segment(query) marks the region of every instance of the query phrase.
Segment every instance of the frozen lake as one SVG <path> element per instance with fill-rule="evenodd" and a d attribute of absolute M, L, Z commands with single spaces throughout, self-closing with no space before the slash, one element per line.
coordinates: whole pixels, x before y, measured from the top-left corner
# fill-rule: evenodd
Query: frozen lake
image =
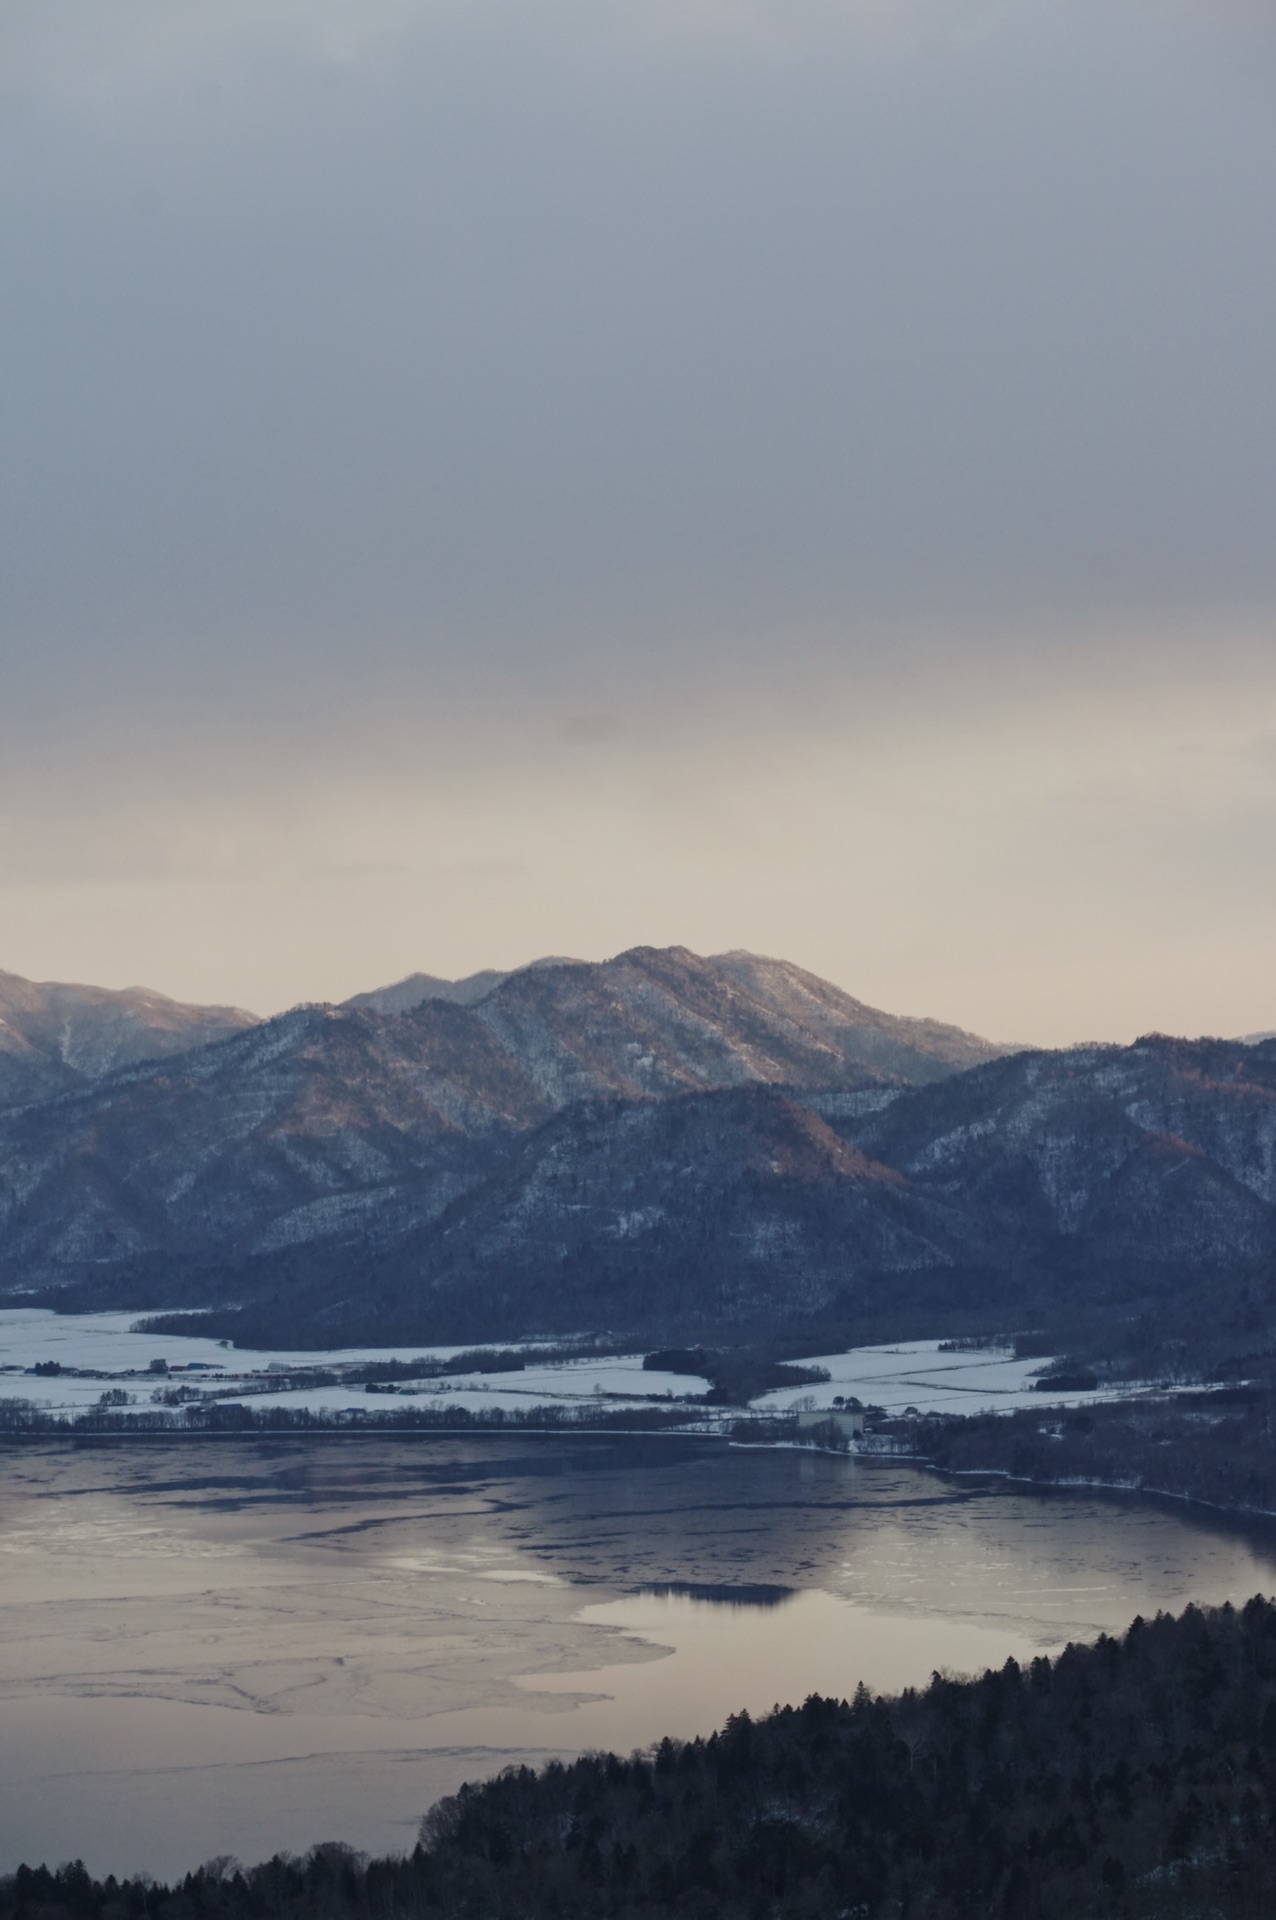
<path fill-rule="evenodd" d="M 81 1855 L 93 1871 L 174 1873 L 220 1853 L 249 1859 L 335 1837 L 375 1851 L 410 1847 L 421 1811 L 439 1795 L 513 1761 L 709 1730 L 742 1705 L 756 1711 L 815 1690 L 847 1695 L 861 1679 L 881 1690 L 1035 1654 L 1152 1612 L 1276 1589 L 1276 1537 L 1135 1503 L 1071 1494 L 1044 1497 L 941 1481 L 907 1467 L 789 1451 L 734 1449 L 715 1439 L 505 1435 L 471 1439 L 346 1437 L 8 1445 L 0 1453 L 0 1867 Z"/>

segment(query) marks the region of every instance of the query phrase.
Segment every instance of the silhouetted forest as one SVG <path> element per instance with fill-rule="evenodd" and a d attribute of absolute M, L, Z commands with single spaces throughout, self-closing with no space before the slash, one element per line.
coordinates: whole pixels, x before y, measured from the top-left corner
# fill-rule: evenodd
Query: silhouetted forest
<path fill-rule="evenodd" d="M 916 1421 L 880 1423 L 905 1449 L 948 1471 L 994 1471 L 1043 1484 L 1091 1482 L 1166 1493 L 1241 1511 L 1276 1512 L 1276 1386 L 1253 1382 L 1167 1397 L 1150 1396 L 1061 1410 L 1057 1408 L 977 1416 L 934 1416 Z"/>
<path fill-rule="evenodd" d="M 21 1870 L 0 1885 L 0 1920 L 377 1920 L 402 1915 L 431 1920 L 657 1920 L 1046 1920 L 1172 1916 L 1247 1920 L 1276 1912 L 1276 1605 L 1257 1597 L 1243 1607 L 1135 1622 L 1126 1634 L 963 1681 L 936 1675 L 927 1690 L 879 1700 L 861 1689 L 851 1703 L 814 1697 L 755 1722 L 742 1713 L 709 1739 L 661 1744 L 627 1760 L 599 1753 L 541 1770 L 514 1769 L 440 1803 L 424 1818 L 419 1845 L 408 1858 L 372 1861 L 336 1844 L 246 1870 L 219 1860 L 171 1885 L 93 1880 L 81 1865 Z"/>
<path fill-rule="evenodd" d="M 711 1389 L 705 1397 L 708 1404 L 746 1406 L 750 1401 L 773 1389 L 825 1383 L 831 1377 L 824 1366 L 781 1360 L 771 1346 L 740 1346 L 725 1350 L 697 1348 L 663 1348 L 647 1354 L 642 1362 L 644 1370 L 707 1378 Z"/>
<path fill-rule="evenodd" d="M 546 1431 L 647 1432 L 686 1426 L 686 1409 L 678 1406 L 586 1407 L 579 1409 L 552 1404 L 524 1408 L 404 1407 L 376 1396 L 368 1413 L 359 1408 L 312 1409 L 224 1402 L 177 1411 L 163 1407 L 123 1412 L 108 1406 L 76 1414 L 52 1413 L 21 1400 L 0 1402 L 0 1441 L 50 1437 L 143 1439 L 156 1436 L 171 1440 L 238 1434 L 452 1433 Z M 775 1422 L 749 1422 L 746 1429 L 770 1440 L 782 1431 Z"/>

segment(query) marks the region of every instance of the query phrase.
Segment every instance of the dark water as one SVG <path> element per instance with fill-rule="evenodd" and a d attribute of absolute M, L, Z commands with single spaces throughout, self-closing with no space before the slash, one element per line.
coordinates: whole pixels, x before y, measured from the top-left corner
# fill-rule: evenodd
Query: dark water
<path fill-rule="evenodd" d="M 467 1441 L 280 1440 L 78 1449 L 62 1444 L 0 1452 L 0 1865 L 82 1856 L 94 1870 L 174 1872 L 221 1853 L 250 1859 L 336 1837 L 375 1851 L 410 1846 L 421 1811 L 440 1794 L 512 1761 L 709 1730 L 731 1711 L 805 1696 L 925 1682 L 935 1668 L 967 1672 L 1125 1625 L 1136 1614 L 1276 1590 L 1276 1536 L 1103 1496 L 1034 1496 L 942 1481 L 908 1468 L 694 1442 L 532 1437 Z"/>

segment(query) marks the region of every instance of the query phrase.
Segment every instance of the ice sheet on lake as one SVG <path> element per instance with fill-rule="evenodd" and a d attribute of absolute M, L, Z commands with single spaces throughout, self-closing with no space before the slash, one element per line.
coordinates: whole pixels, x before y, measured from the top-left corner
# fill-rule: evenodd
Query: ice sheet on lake
<path fill-rule="evenodd" d="M 1216 1520 L 1064 1489 L 1050 1498 L 934 1480 L 906 1463 L 662 1440 L 510 1433 L 407 1447 L 391 1438 L 303 1450 L 256 1438 L 120 1450 L 47 1444 L 0 1451 L 0 1867 L 83 1856 L 91 1871 L 179 1873 L 216 1853 L 252 1860 L 334 1838 L 375 1851 L 408 1847 L 430 1800 L 507 1765 L 708 1733 L 734 1711 L 766 1712 L 774 1701 L 924 1684 L 935 1666 L 980 1671 L 1196 1602 L 1240 1604 L 1276 1576 L 1270 1542 Z"/>

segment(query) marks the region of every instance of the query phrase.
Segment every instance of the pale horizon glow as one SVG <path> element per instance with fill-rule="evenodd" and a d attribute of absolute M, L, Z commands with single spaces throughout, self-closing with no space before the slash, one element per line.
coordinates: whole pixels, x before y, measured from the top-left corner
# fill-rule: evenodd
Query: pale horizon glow
<path fill-rule="evenodd" d="M 1276 28 L 1249 0 L 727 0 L 590 9 L 582 0 L 228 0 L 60 5 L 14 0 L 0 29 L 0 231 L 9 265 L 0 316 L 6 426 L 0 476 L 0 969 L 253 1009 L 343 998 L 418 970 L 452 977 L 561 952 L 594 961 L 639 944 L 773 953 L 872 1004 L 1034 1044 L 1276 1028 L 1276 542 L 1276 256 L 1258 242 L 1276 219 Z"/>

